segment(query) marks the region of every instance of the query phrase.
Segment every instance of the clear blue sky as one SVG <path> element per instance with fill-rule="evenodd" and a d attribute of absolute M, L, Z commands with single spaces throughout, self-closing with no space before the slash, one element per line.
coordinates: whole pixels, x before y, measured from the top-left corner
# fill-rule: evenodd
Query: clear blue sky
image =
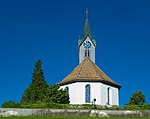
<path fill-rule="evenodd" d="M 54 84 L 59 82 L 73 70 L 78 64 L 78 49 L 77 45 L 78 39 L 82 34 L 85 20 L 85 9 L 88 8 L 89 12 L 89 18 L 91 33 L 97 41 L 96 54 L 96 64 L 111 78 L 118 83 L 122 85 L 120 92 L 120 105 L 126 104 L 133 93 L 138 90 L 142 90 L 142 91 L 146 97 L 147 102 L 150 103 L 150 94 L 149 90 L 150 80 L 150 6 L 150 2 L 142 0 L 101 0 L 40 0 L 42 1 L 34 0 L 0 0 L 0 104 L 6 101 L 12 100 L 19 102 L 25 89 L 29 86 L 35 62 L 39 59 L 41 59 L 43 63 L 43 68 L 45 76 L 45 80 L 50 84 Z"/>

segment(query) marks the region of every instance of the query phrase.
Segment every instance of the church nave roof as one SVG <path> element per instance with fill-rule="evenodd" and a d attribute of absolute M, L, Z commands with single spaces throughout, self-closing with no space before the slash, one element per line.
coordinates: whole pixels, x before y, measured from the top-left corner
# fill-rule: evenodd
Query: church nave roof
<path fill-rule="evenodd" d="M 63 85 L 75 82 L 101 82 L 106 84 L 111 85 L 118 88 L 121 88 L 121 86 L 108 77 L 99 67 L 88 58 L 84 59 L 69 75 L 60 82 L 59 81 L 58 85 Z"/>

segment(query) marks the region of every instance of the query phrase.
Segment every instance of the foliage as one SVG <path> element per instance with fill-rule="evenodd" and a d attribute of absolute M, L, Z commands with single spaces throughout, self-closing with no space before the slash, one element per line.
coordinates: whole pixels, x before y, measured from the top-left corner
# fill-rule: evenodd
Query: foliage
<path fill-rule="evenodd" d="M 83 104 L 82 107 L 82 109 L 93 109 L 94 108 L 93 105 L 89 104 Z"/>
<path fill-rule="evenodd" d="M 59 109 L 87 109 L 92 110 L 93 109 L 93 105 L 89 104 L 85 104 L 81 105 L 77 104 L 61 104 L 50 102 L 46 102 L 48 103 L 43 103 L 29 104 L 22 104 L 21 103 L 20 108 L 44 108 Z M 100 110 L 121 110 L 121 108 L 117 106 L 113 105 L 112 107 L 100 106 L 96 106 L 97 108 L 95 109 Z"/>
<path fill-rule="evenodd" d="M 124 109 L 129 110 L 150 110 L 150 104 L 140 105 L 132 105 L 126 104 L 124 107 Z"/>
<path fill-rule="evenodd" d="M 53 103 L 68 104 L 69 102 L 69 95 L 67 91 L 67 89 L 59 89 L 59 86 L 54 85 L 52 86 L 48 86 L 48 85 L 44 79 L 44 74 L 42 68 L 42 64 L 41 60 L 38 60 L 35 65 L 35 68 L 32 75 L 32 81 L 28 88 L 25 91 L 20 102 L 22 105 L 29 104 L 29 105 L 32 104 L 34 105 L 46 103 L 48 102 L 49 103 Z M 42 104 L 41 106 L 43 106 Z"/>
<path fill-rule="evenodd" d="M 68 105 L 66 104 L 50 103 L 37 103 L 35 104 L 25 104 L 27 105 L 21 104 L 20 107 L 23 108 L 45 108 L 58 109 L 67 109 L 68 107 Z"/>
<path fill-rule="evenodd" d="M 124 109 L 129 110 L 150 110 L 150 104 L 146 104 L 145 98 L 144 94 L 140 91 L 136 91 L 138 92 L 134 92 L 132 96 L 131 96 L 128 104 L 124 105 Z"/>
<path fill-rule="evenodd" d="M 131 96 L 129 101 L 129 105 L 144 105 L 145 103 L 145 98 L 144 94 L 140 91 L 136 91 L 138 92 L 134 92 L 132 96 Z"/>
<path fill-rule="evenodd" d="M 67 89 L 62 90 L 64 89 L 58 89 L 61 87 L 54 85 L 53 86 L 49 86 L 49 87 L 46 94 L 46 102 L 52 102 L 62 104 L 68 104 L 70 102 L 69 99 L 69 95 Z"/>
<path fill-rule="evenodd" d="M 96 108 L 98 110 L 122 110 L 122 108 L 116 105 L 109 106 L 105 105 L 106 106 L 101 105 L 97 105 Z"/>
<path fill-rule="evenodd" d="M 9 102 L 4 102 L 2 105 L 3 108 L 19 108 L 20 106 L 20 104 L 18 103 L 13 102 L 15 101 L 7 101 Z"/>
<path fill-rule="evenodd" d="M 32 75 L 32 81 L 30 85 L 25 91 L 22 97 L 21 102 L 22 103 L 30 103 L 43 102 L 43 99 L 45 99 L 46 92 L 48 87 L 48 85 L 44 79 L 44 74 L 42 68 L 42 64 L 41 60 L 38 60 L 35 65 L 35 68 Z"/>

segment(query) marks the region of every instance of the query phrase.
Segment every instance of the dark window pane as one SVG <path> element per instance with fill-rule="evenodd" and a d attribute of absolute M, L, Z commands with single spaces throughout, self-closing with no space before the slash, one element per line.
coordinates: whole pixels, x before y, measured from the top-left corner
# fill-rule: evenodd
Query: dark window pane
<path fill-rule="evenodd" d="M 86 91 L 85 94 L 86 103 L 90 103 L 90 85 L 86 85 L 85 90 Z"/>

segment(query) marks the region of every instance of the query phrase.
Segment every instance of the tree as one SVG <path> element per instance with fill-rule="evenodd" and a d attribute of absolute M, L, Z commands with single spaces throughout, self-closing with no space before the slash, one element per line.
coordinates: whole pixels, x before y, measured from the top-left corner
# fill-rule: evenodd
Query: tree
<path fill-rule="evenodd" d="M 63 104 L 68 104 L 70 102 L 69 99 L 69 95 L 67 89 L 62 90 L 64 89 L 60 89 L 60 87 L 56 85 L 52 85 L 54 86 L 49 86 L 46 97 L 46 102 L 49 102 Z"/>
<path fill-rule="evenodd" d="M 32 103 L 30 104 L 44 102 L 44 103 L 47 102 L 58 103 L 65 104 L 69 103 L 69 95 L 67 90 L 65 89 L 60 89 L 60 87 L 55 85 L 51 86 L 48 86 L 48 85 L 44 79 L 44 74 L 42 70 L 42 64 L 41 60 L 38 60 L 35 65 L 35 68 L 32 75 L 32 81 L 28 88 L 24 91 L 24 93 L 20 102 L 21 104 L 25 104 Z"/>
<path fill-rule="evenodd" d="M 65 104 L 69 104 L 70 103 L 69 98 L 70 100 L 68 90 L 66 87 L 63 91 L 63 89 L 59 89 L 58 92 L 58 96 L 60 97 L 57 99 L 61 102 L 58 103 Z"/>
<path fill-rule="evenodd" d="M 35 68 L 32 74 L 32 81 L 28 88 L 25 90 L 21 100 L 21 103 L 32 103 L 43 102 L 46 96 L 48 85 L 44 79 L 44 74 L 42 68 L 42 61 L 40 60 L 38 60 L 35 65 Z"/>
<path fill-rule="evenodd" d="M 131 96 L 129 101 L 129 105 L 141 105 L 145 104 L 145 98 L 144 94 L 140 91 L 136 91 L 138 92 L 134 92 L 132 96 Z"/>

